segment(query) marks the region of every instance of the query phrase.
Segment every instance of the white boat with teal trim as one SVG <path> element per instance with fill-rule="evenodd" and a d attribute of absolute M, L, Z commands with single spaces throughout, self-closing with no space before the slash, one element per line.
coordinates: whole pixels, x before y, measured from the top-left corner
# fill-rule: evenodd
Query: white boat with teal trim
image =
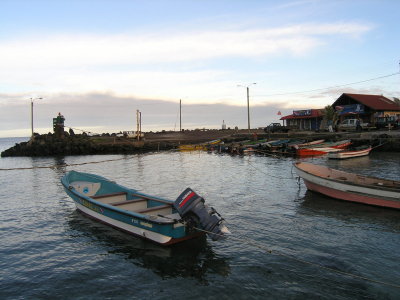
<path fill-rule="evenodd" d="M 66 192 L 74 201 L 78 210 L 90 217 L 124 231 L 160 244 L 167 245 L 193 238 L 206 233 L 214 240 L 218 240 L 229 232 L 223 223 L 223 218 L 213 209 L 204 204 L 204 199 L 188 188 L 174 201 L 148 195 L 120 185 L 101 176 L 74 171 L 70 171 L 60 179 Z"/>

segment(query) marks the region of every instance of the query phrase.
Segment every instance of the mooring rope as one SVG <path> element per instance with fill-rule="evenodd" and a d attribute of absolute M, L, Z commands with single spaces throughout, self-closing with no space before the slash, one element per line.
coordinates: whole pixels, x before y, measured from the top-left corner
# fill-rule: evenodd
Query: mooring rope
<path fill-rule="evenodd" d="M 269 156 L 276 158 L 281 158 L 285 155 L 283 154 L 290 154 L 287 152 L 280 152 L 282 153 L 277 152 L 273 153 L 271 152 L 265 151 L 254 149 L 252 150 L 255 152 L 260 153 L 264 155 Z"/>
<path fill-rule="evenodd" d="M 132 159 L 136 156 L 132 156 L 130 157 L 126 157 L 115 159 L 96 161 L 85 162 L 81 163 L 61 164 L 46 166 L 40 166 L 26 167 L 6 168 L 0 168 L 0 171 L 20 170 L 40 169 L 53 169 L 63 167 L 77 166 L 90 164 L 94 164 L 112 162 L 122 160 Z"/>
<path fill-rule="evenodd" d="M 219 236 L 223 238 L 227 238 L 238 241 L 242 242 L 244 241 L 253 246 L 267 253 L 280 256 L 295 261 L 306 264 L 326 270 L 332 272 L 351 277 L 379 284 L 396 288 L 400 289 L 400 285 L 388 282 L 378 280 L 369 278 L 364 276 L 354 274 L 349 272 L 343 271 L 330 267 L 324 266 L 320 264 L 302 259 L 303 258 L 294 257 L 279 251 L 273 250 L 262 244 L 252 239 L 245 237 L 235 237 L 231 235 L 218 234 L 204 230 L 200 228 L 194 227 L 197 230 L 213 235 Z"/>
<path fill-rule="evenodd" d="M 267 173 L 263 171 L 255 166 L 249 161 L 247 161 L 250 166 L 267 176 L 272 177 L 279 179 L 292 180 L 296 178 L 297 177 L 285 177 L 275 176 Z"/>

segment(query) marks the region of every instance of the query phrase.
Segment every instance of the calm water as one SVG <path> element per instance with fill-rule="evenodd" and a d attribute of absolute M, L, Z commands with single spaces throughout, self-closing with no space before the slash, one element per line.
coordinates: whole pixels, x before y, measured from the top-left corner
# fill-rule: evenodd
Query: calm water
<path fill-rule="evenodd" d="M 269 249 L 328 267 L 381 281 L 400 284 L 400 211 L 360 205 L 333 200 L 307 191 L 302 182 L 299 186 L 292 167 L 293 159 L 252 156 L 243 157 L 192 152 L 188 153 L 159 153 L 131 156 L 112 155 L 104 156 L 73 156 L 61 158 L 0 158 L 0 168 L 25 167 L 78 163 L 123 158 L 114 162 L 68 167 L 11 171 L 0 171 L 0 299 L 170 299 L 174 297 L 190 299 L 400 299 L 400 289 L 342 275 L 267 252 L 250 244 L 248 240 L 255 241 Z M 60 177 L 71 169 L 98 174 L 147 193 L 174 199 L 189 185 L 199 193 L 225 217 L 234 238 L 216 242 L 206 239 L 194 240 L 166 248 L 133 237 L 86 218 L 76 211 L 73 202 L 65 193 L 60 183 Z M 314 162 L 360 173 L 400 180 L 400 165 L 398 153 L 372 153 L 370 157 L 344 161 L 329 161 L 325 158 L 313 159 Z M 17 139 L 0 139 L 0 151 L 13 145 Z"/>

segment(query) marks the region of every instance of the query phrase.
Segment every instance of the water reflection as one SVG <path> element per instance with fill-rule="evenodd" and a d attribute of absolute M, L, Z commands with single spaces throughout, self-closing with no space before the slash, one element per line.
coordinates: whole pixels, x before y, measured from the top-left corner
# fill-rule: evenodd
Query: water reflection
<path fill-rule="evenodd" d="M 352 158 L 350 159 L 328 160 L 328 165 L 332 167 L 333 168 L 337 168 L 350 169 L 355 167 L 360 168 L 369 168 L 371 165 L 371 161 L 369 156 L 365 156 L 363 157 Z"/>
<path fill-rule="evenodd" d="M 55 157 L 53 158 L 54 162 L 54 166 L 52 169 L 57 175 L 61 177 L 62 176 L 66 173 L 66 166 L 65 157 L 63 156 L 58 156 L 60 157 Z"/>
<path fill-rule="evenodd" d="M 68 216 L 67 223 L 69 227 L 69 235 L 75 238 L 80 238 L 84 237 L 88 238 L 96 244 L 96 247 L 101 246 L 105 247 L 108 254 L 123 256 L 127 261 L 131 262 L 137 266 L 151 270 L 162 278 L 173 278 L 178 277 L 193 278 L 202 284 L 208 284 L 208 274 L 217 274 L 224 277 L 230 275 L 230 267 L 226 259 L 218 256 L 209 245 L 205 236 L 167 247 L 158 245 L 145 240 L 127 234 L 90 219 L 84 216 L 76 210 Z M 88 256 L 91 251 L 88 247 Z"/>
<path fill-rule="evenodd" d="M 322 216 L 336 219 L 353 225 L 363 223 L 367 224 L 371 227 L 377 227 L 375 226 L 384 227 L 387 231 L 394 232 L 400 232 L 399 215 L 397 210 L 385 208 L 338 200 L 307 190 L 303 197 L 299 199 L 302 202 L 297 211 L 298 214 L 303 215 Z"/>

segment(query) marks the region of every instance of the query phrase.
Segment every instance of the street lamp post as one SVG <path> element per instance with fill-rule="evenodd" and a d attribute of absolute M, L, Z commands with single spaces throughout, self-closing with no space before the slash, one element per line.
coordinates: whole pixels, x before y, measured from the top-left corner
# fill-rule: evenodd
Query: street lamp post
<path fill-rule="evenodd" d="M 239 85 L 236 86 L 240 87 L 246 87 L 247 93 L 247 109 L 248 125 L 248 132 L 250 135 L 250 117 L 249 100 L 249 86 L 257 84 L 255 83 L 251 83 L 251 84 L 247 86 Z"/>
<path fill-rule="evenodd" d="M 31 102 L 31 136 L 33 139 L 34 135 L 33 122 L 33 101 L 36 100 L 40 100 L 44 98 L 30 98 Z"/>

